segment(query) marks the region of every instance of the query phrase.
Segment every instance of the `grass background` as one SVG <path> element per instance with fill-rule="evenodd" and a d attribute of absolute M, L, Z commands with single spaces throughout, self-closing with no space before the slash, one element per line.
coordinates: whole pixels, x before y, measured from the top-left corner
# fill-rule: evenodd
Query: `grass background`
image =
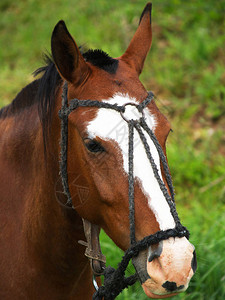
<path fill-rule="evenodd" d="M 186 0 L 153 0 L 153 42 L 151 51 L 147 59 L 141 79 L 146 87 L 154 91 L 158 98 L 157 103 L 161 110 L 171 122 L 174 132 L 170 134 L 167 145 L 168 157 L 176 191 L 177 208 L 183 224 L 191 230 L 191 242 L 195 245 L 198 259 L 198 268 L 187 292 L 170 299 L 225 300 L 225 131 L 225 73 L 224 64 L 225 20 L 224 16 L 225 1 L 219 0 Z M 32 72 L 42 64 L 42 52 L 49 50 L 51 33 L 57 21 L 64 18 L 70 31 L 79 45 L 84 44 L 91 48 L 101 48 L 116 58 L 124 52 L 136 29 L 142 11 L 146 3 L 145 1 L 70 0 L 19 0 L 0 0 L 0 106 L 4 106 L 12 100 L 22 87 L 32 80 Z M 116 266 L 122 254 L 103 233 L 101 237 L 103 249 L 110 264 Z M 137 284 L 121 294 L 117 299 L 147 299 L 140 286 Z"/>

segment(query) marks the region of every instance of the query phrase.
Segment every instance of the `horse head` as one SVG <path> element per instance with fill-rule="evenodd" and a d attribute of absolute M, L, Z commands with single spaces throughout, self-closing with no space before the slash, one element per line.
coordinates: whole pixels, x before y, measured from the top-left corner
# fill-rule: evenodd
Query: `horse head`
<path fill-rule="evenodd" d="M 87 106 L 79 107 L 68 116 L 68 151 L 67 155 L 68 181 L 73 206 L 81 217 L 101 227 L 114 242 L 124 251 L 130 247 L 130 234 L 128 184 L 128 127 L 125 119 L 140 118 L 140 113 L 136 108 L 149 95 L 139 79 L 144 63 L 152 42 L 151 19 L 151 4 L 147 4 L 141 16 L 139 25 L 127 49 L 123 55 L 115 59 L 110 57 L 101 50 L 90 50 L 83 54 L 68 31 L 64 22 L 60 21 L 56 26 L 52 35 L 52 53 L 55 64 L 62 78 L 68 85 L 68 101 L 74 98 L 81 100 L 97 101 L 127 107 L 123 115 L 114 110 Z M 184 237 L 171 237 L 151 246 L 146 250 L 140 252 L 133 262 L 146 295 L 153 298 L 169 297 L 175 293 L 186 290 L 189 282 L 196 269 L 196 259 L 193 245 Z M 147 158 L 146 152 L 136 129 L 134 131 L 133 168 L 134 183 L 135 221 L 135 239 L 138 241 L 161 230 L 173 229 L 176 225 L 169 206 L 154 175 L 153 169 Z M 143 112 L 147 125 L 154 133 L 166 157 L 166 140 L 170 131 L 170 124 L 166 118 L 158 109 L 153 100 L 145 108 Z M 160 177 L 170 193 L 162 163 L 155 145 L 149 136 L 145 135 Z"/>

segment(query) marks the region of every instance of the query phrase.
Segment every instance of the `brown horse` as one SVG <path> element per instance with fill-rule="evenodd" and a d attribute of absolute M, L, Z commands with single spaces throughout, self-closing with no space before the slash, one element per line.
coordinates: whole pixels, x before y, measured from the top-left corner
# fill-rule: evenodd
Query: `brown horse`
<path fill-rule="evenodd" d="M 85 247 L 77 242 L 85 239 L 82 218 L 102 228 L 118 247 L 125 250 L 130 246 L 129 227 L 127 149 L 127 126 L 117 111 L 86 107 L 76 109 L 69 115 L 68 138 L 68 182 L 74 209 L 68 209 L 59 203 L 66 203 L 59 173 L 60 145 L 60 120 L 58 113 L 61 107 L 61 95 L 64 82 L 68 82 L 68 99 L 89 99 L 101 102 L 124 104 L 128 102 L 139 104 L 147 97 L 147 91 L 139 80 L 146 56 L 151 46 L 151 4 L 147 4 L 141 16 L 139 26 L 125 53 L 115 60 L 100 50 L 90 50 L 82 55 L 62 20 L 57 24 L 52 35 L 52 53 L 54 62 L 49 61 L 47 66 L 40 69 L 35 73 L 43 73 L 42 77 L 34 81 L 23 89 L 9 106 L 2 109 L 0 113 L 0 134 L 1 138 L 0 159 L 0 208 L 0 255 L 0 299 L 91 299 L 94 292 L 92 281 L 92 272 L 88 259 L 84 254 Z M 195 269 L 194 248 L 185 237 L 179 237 L 167 239 L 149 248 L 137 257 L 135 267 L 140 276 L 143 288 L 147 296 L 154 298 L 168 297 L 186 289 Z M 167 202 L 154 175 L 143 148 L 135 131 L 134 146 L 135 228 L 137 241 L 160 230 L 174 228 L 175 224 Z M 170 130 L 170 124 L 152 101 L 145 109 L 145 115 L 149 126 L 154 132 L 166 156 L 166 140 Z M 164 170 L 154 144 L 149 140 L 150 149 L 162 179 L 168 188 Z"/>

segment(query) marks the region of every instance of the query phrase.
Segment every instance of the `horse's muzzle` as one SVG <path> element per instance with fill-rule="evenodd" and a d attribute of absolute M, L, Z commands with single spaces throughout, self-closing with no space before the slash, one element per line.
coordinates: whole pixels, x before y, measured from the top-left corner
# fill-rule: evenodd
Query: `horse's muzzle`
<path fill-rule="evenodd" d="M 194 247 L 185 237 L 181 238 L 176 237 L 165 240 L 156 245 L 150 246 L 148 250 L 141 252 L 138 257 L 133 259 L 133 263 L 135 267 L 145 293 L 148 297 L 155 298 L 161 298 L 170 297 L 178 293 L 186 290 L 190 280 L 197 268 L 197 262 Z"/>

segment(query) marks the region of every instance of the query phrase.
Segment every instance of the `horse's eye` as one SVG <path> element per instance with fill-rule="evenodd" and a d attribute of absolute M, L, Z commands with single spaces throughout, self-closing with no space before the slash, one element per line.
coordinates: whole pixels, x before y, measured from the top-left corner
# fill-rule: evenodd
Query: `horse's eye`
<path fill-rule="evenodd" d="M 103 146 L 97 141 L 95 139 L 91 139 L 87 138 L 85 140 L 84 138 L 84 143 L 87 149 L 91 152 L 95 153 L 100 152 L 104 152 L 105 150 Z"/>

